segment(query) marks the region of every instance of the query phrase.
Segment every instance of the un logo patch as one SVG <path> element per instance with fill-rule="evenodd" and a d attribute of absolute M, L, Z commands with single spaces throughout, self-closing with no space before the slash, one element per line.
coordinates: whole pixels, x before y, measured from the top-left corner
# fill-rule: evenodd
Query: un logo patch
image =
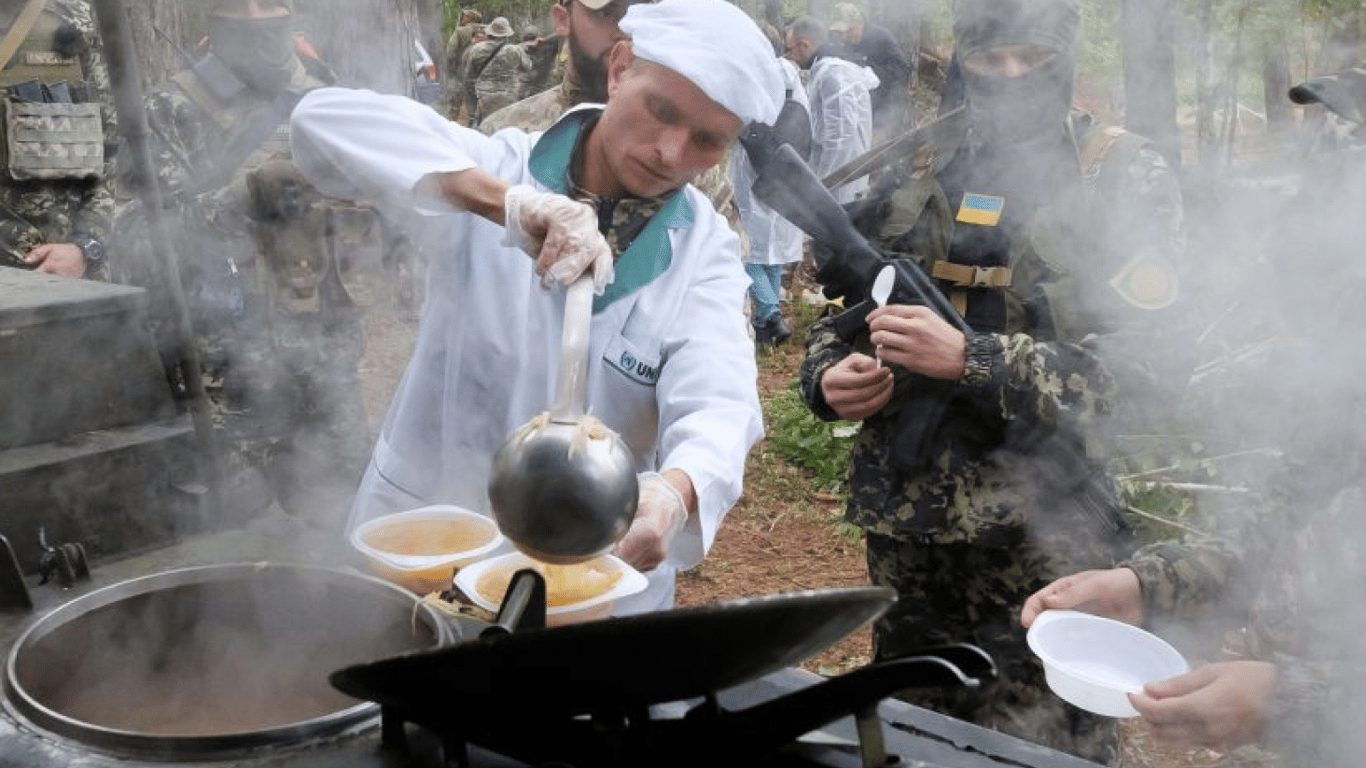
<path fill-rule="evenodd" d="M 636 361 L 634 357 L 628 352 L 623 352 L 620 358 L 620 367 L 626 371 L 630 371 L 635 367 Z"/>

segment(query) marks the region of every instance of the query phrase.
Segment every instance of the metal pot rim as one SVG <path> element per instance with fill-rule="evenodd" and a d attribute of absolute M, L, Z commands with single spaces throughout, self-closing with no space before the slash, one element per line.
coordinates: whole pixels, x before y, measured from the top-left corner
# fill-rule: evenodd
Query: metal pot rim
<path fill-rule="evenodd" d="M 263 747 L 280 747 L 331 736 L 365 725 L 378 717 L 378 706 L 372 702 L 363 702 L 322 716 L 248 732 L 205 735 L 164 735 L 117 729 L 78 720 L 49 708 L 30 694 L 18 680 L 18 657 L 57 629 L 89 613 L 124 600 L 176 587 L 238 580 L 266 573 L 298 573 L 305 578 L 336 581 L 345 580 L 382 598 L 411 602 L 437 637 L 437 648 L 452 642 L 452 630 L 439 613 L 411 593 L 384 580 L 352 570 L 317 565 L 260 561 L 184 567 L 128 579 L 96 590 L 62 604 L 32 622 L 18 637 L 6 657 L 3 684 L 7 707 L 34 726 L 48 732 L 120 756 L 175 758 L 227 757 Z"/>

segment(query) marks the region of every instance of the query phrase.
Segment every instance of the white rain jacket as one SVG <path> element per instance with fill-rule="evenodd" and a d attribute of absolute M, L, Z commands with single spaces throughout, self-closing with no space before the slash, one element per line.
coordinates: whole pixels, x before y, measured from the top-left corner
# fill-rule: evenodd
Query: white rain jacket
<path fill-rule="evenodd" d="M 807 87 L 813 130 L 813 149 L 809 164 L 817 176 L 822 178 L 871 148 L 872 134 L 872 113 L 870 91 L 878 86 L 879 80 L 872 70 L 833 56 L 822 56 L 812 63 Z M 854 201 L 867 187 L 867 178 L 833 189 L 834 196 L 841 204 Z"/>
<path fill-rule="evenodd" d="M 543 135 L 508 129 L 488 138 L 406 98 L 330 87 L 309 93 L 292 116 L 292 148 L 298 169 L 325 194 L 371 202 L 391 221 L 399 222 L 428 256 L 427 298 L 416 346 L 387 415 L 349 524 L 421 504 L 448 503 L 488 513 L 487 482 L 492 456 L 511 431 L 548 407 L 553 397 L 565 291 L 542 289 L 527 253 L 502 245 L 504 227 L 456 209 L 419 182 L 430 174 L 479 167 L 510 182 L 563 192 L 570 154 L 582 126 L 600 107 L 574 109 Z M 737 238 L 700 192 L 688 186 L 674 195 L 616 263 L 616 279 L 595 302 L 590 340 L 589 409 L 623 437 L 635 454 L 639 471 L 677 468 L 687 473 L 696 488 L 699 510 L 674 541 L 668 559 L 650 573 L 647 591 L 617 603 L 617 614 L 671 607 L 676 569 L 696 566 L 708 549 L 723 518 L 740 494 L 747 451 L 762 435 L 753 350 L 741 306 L 749 281 L 739 262 Z"/>
<path fill-rule="evenodd" d="M 743 147 L 738 144 L 731 150 L 729 171 L 734 189 L 734 198 L 750 242 L 749 263 L 774 265 L 792 263 L 802 260 L 803 232 L 752 195 L 752 186 L 757 173 Z M 810 113 L 808 97 L 795 64 L 790 59 L 782 58 L 779 62 L 789 98 L 800 103 Z"/>

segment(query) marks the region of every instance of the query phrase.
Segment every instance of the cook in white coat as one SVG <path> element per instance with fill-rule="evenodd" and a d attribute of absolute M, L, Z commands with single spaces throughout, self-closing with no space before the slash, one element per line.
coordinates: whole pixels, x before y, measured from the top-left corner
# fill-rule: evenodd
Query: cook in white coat
<path fill-rule="evenodd" d="M 788 55 L 799 67 L 809 70 L 807 85 L 813 133 L 813 147 L 809 164 L 816 175 L 822 178 L 870 149 L 872 138 L 872 109 L 870 92 L 880 84 L 872 70 L 827 53 L 825 42 L 828 34 L 826 24 L 807 15 L 794 21 L 787 33 Z M 852 202 L 867 189 L 867 178 L 838 187 L 831 192 L 840 203 Z"/>
<path fill-rule="evenodd" d="M 745 456 L 762 433 L 753 350 L 745 330 L 741 304 L 748 284 L 734 233 L 688 181 L 718 162 L 749 120 L 774 121 L 784 89 L 770 46 L 748 16 L 724 0 L 665 0 L 632 6 L 620 25 L 633 39 L 618 43 L 609 57 L 609 103 L 573 110 L 542 135 L 509 129 L 485 138 L 410 100 L 363 91 L 323 89 L 305 96 L 291 117 L 294 159 L 302 173 L 327 194 L 368 201 L 406 229 L 431 257 L 426 304 L 415 349 L 386 419 L 351 516 L 350 527 L 374 516 L 433 503 L 450 503 L 488 513 L 486 486 L 492 456 L 508 433 L 548 407 L 553 395 L 565 293 L 558 287 L 592 268 L 599 282 L 590 337 L 589 410 L 622 436 L 635 454 L 643 488 L 635 519 L 616 553 L 648 574 L 650 585 L 644 593 L 617 603 L 617 614 L 672 606 L 675 570 L 698 564 L 741 490 Z"/>
<path fill-rule="evenodd" d="M 803 259 L 804 233 L 756 197 L 752 189 L 757 172 L 743 146 L 731 152 L 729 170 L 736 204 L 750 241 L 749 255 L 745 268 L 751 279 L 750 296 L 752 307 L 752 323 L 758 344 L 779 343 L 789 337 L 791 332 L 781 314 L 780 300 L 783 269 L 786 264 L 799 262 Z M 786 99 L 796 102 L 809 115 L 808 97 L 795 64 L 790 59 L 782 58 L 777 60 L 784 79 Z"/>

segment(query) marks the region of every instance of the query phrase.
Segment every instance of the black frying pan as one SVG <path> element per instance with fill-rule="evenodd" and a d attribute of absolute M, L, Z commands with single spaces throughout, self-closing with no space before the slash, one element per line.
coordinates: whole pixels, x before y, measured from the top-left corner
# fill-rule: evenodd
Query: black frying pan
<path fill-rule="evenodd" d="M 437 719 L 465 719 L 484 712 L 515 711 L 521 716 L 558 717 L 628 711 L 651 704 L 687 699 L 723 690 L 810 658 L 886 610 L 896 598 L 892 589 L 877 587 L 827 589 L 751 598 L 551 628 L 485 633 L 477 639 L 442 648 L 411 653 L 338 670 L 329 677 L 333 686 L 347 694 Z"/>

